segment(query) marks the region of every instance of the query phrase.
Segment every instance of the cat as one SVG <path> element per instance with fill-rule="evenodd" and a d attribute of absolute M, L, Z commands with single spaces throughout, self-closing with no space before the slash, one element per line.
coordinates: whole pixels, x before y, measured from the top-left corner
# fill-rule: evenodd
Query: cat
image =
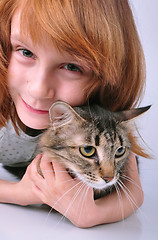
<path fill-rule="evenodd" d="M 84 106 L 78 107 L 72 107 L 66 103 L 61 101 L 58 101 L 52 105 L 49 112 L 50 114 L 50 118 L 51 126 L 45 131 L 40 140 L 39 145 L 42 152 L 47 152 L 56 160 L 62 163 L 72 177 L 76 177 L 88 186 L 94 188 L 94 199 L 97 199 L 106 195 L 113 191 L 120 179 L 126 165 L 131 149 L 132 145 L 130 141 L 129 135 L 131 131 L 130 121 L 148 110 L 150 106 L 117 112 L 111 112 L 97 105 Z M 41 175 L 43 175 L 39 164 L 38 170 Z"/>

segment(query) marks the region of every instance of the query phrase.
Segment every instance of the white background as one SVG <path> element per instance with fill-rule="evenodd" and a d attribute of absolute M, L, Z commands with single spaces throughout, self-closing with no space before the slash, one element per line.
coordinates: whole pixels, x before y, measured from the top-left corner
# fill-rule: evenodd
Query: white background
<path fill-rule="evenodd" d="M 158 132 L 158 56 L 158 0 L 130 0 L 138 29 L 145 53 L 147 68 L 147 83 L 145 95 L 141 106 L 152 104 L 152 109 L 140 118 L 139 125 L 141 134 L 150 148 L 148 151 L 154 155 L 154 159 L 152 160 L 140 158 L 140 175 L 145 195 L 145 199 L 142 207 L 134 214 L 124 221 L 119 223 L 104 225 L 88 229 L 78 229 L 66 220 L 62 219 L 60 214 L 52 212 L 48 217 L 48 209 L 36 207 L 23 207 L 6 204 L 0 204 L 0 239 L 5 240 L 37 240 L 49 240 L 53 239 L 57 240 L 64 239 L 66 240 L 71 239 L 88 239 L 95 240 L 106 239 L 129 240 L 133 239 L 138 240 L 157 240 L 158 238 L 158 156 L 158 146 L 157 142 Z M 6 175 L 1 168 L 0 176 L 6 177 Z"/>

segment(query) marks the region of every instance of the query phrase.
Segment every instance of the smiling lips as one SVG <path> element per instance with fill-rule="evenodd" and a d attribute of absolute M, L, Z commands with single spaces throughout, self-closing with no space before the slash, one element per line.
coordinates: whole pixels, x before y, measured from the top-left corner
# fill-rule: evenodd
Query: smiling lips
<path fill-rule="evenodd" d="M 33 108 L 29 105 L 22 99 L 22 101 L 27 109 L 31 112 L 37 114 L 49 114 L 49 111 L 47 110 L 38 110 Z"/>

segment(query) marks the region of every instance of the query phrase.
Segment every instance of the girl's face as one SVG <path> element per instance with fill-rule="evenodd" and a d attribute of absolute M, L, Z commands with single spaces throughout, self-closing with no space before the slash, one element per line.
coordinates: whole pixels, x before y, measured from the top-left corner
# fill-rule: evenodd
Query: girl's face
<path fill-rule="evenodd" d="M 43 44 L 33 46 L 31 39 L 27 38 L 28 39 L 21 38 L 20 29 L 17 13 L 13 18 L 11 25 L 11 37 L 12 51 L 8 71 L 8 80 L 10 93 L 15 105 L 19 117 L 23 124 L 31 128 L 38 129 L 43 129 L 49 127 L 49 114 L 48 110 L 55 101 L 60 100 L 67 102 L 72 106 L 80 105 L 85 102 L 86 96 L 84 89 L 86 85 L 91 79 L 91 72 L 89 68 L 78 62 L 70 55 L 64 52 L 59 52 L 52 44 L 48 45 L 44 41 Z"/>

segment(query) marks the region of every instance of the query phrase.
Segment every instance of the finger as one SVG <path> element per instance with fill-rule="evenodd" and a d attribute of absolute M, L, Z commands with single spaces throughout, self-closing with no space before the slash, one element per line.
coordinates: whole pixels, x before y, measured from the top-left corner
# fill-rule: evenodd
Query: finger
<path fill-rule="evenodd" d="M 37 168 L 40 174 L 44 177 L 48 175 L 49 175 L 49 174 L 54 176 L 54 170 L 52 164 L 51 160 L 52 162 L 52 160 L 48 154 L 44 153 L 41 158 L 39 162 L 38 161 L 38 165 Z"/>
<path fill-rule="evenodd" d="M 40 167 L 44 178 L 49 185 L 52 185 L 54 183 L 55 175 L 53 166 L 51 160 L 52 162 L 52 158 L 49 158 L 51 157 L 47 154 L 44 154 L 41 159 L 40 163 Z"/>
<path fill-rule="evenodd" d="M 28 168 L 29 172 L 30 179 L 31 179 L 33 184 L 38 186 L 39 184 L 43 184 L 43 180 L 44 180 L 43 176 L 40 174 L 39 173 L 38 166 L 42 156 L 40 153 L 39 156 L 38 154 L 29 166 Z"/>
<path fill-rule="evenodd" d="M 35 158 L 30 164 L 27 169 L 31 174 L 32 172 L 35 173 L 39 173 L 40 171 L 40 164 L 39 166 L 42 155 L 40 154 L 38 154 Z"/>

